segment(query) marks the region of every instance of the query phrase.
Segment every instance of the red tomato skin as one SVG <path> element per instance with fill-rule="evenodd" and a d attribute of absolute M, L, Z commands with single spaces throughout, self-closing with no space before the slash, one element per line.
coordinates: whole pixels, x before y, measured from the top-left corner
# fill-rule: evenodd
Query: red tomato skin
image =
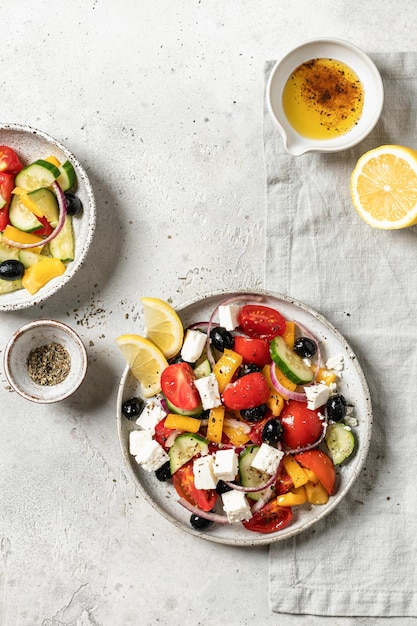
<path fill-rule="evenodd" d="M 165 427 L 165 417 L 156 424 L 155 429 L 154 439 L 166 450 L 167 450 L 166 442 L 169 437 L 174 431 L 174 430 Z"/>
<path fill-rule="evenodd" d="M 286 493 L 291 490 L 294 486 L 292 480 L 283 467 L 282 467 L 280 471 L 279 475 L 275 484 L 275 490 L 277 495 L 282 495 Z"/>
<path fill-rule="evenodd" d="M 276 336 L 281 335 L 285 332 L 286 324 L 285 318 L 276 310 L 263 305 L 244 305 L 240 311 L 239 318 L 239 324 L 242 329 L 248 336 L 258 338 L 264 338 L 270 340 Z"/>
<path fill-rule="evenodd" d="M 20 172 L 24 168 L 18 157 L 15 151 L 11 148 L 7 146 L 0 146 L 0 172 L 4 172 L 15 175 Z"/>
<path fill-rule="evenodd" d="M 262 367 L 271 362 L 271 358 L 269 350 L 269 342 L 264 339 L 240 336 L 236 336 L 234 340 L 234 345 L 233 350 L 242 356 L 244 364 L 252 363 Z"/>
<path fill-rule="evenodd" d="M 0 172 L 0 193 L 5 201 L 6 201 L 6 205 L 0 210 L 0 232 L 2 232 L 9 223 L 8 209 L 15 184 L 14 183 L 14 175 L 4 172 Z"/>
<path fill-rule="evenodd" d="M 289 400 L 284 407 L 282 412 L 279 418 L 283 427 L 284 431 L 282 438 L 282 442 L 288 449 L 295 450 L 312 444 L 318 440 L 323 430 L 323 423 L 319 416 L 319 410 L 309 410 L 306 403 L 293 400 Z"/>
<path fill-rule="evenodd" d="M 329 495 L 332 495 L 336 480 L 336 474 L 334 465 L 331 459 L 325 453 L 320 450 L 315 449 L 295 454 L 294 458 L 298 463 L 304 467 L 313 471 Z"/>
<path fill-rule="evenodd" d="M 270 394 L 269 387 L 264 376 L 261 372 L 253 372 L 235 380 L 235 381 L 226 386 L 222 396 L 223 402 L 228 409 L 235 410 L 242 410 L 256 407 L 267 402 Z"/>
<path fill-rule="evenodd" d="M 251 519 L 247 521 L 244 520 L 242 523 L 246 529 L 265 534 L 275 532 L 284 528 L 291 522 L 293 516 L 291 507 L 282 507 L 276 504 L 276 499 L 274 499 L 269 502 L 261 509 L 255 513 Z"/>
<path fill-rule="evenodd" d="M 193 460 L 191 460 L 176 471 L 172 477 L 173 484 L 179 496 L 185 499 L 186 501 L 202 510 L 207 512 L 213 509 L 217 500 L 217 493 L 215 489 L 209 490 L 197 489 L 195 486 L 193 470 Z"/>
<path fill-rule="evenodd" d="M 195 376 L 193 369 L 188 363 L 184 362 L 170 364 L 162 373 L 161 378 L 161 386 L 162 392 L 166 399 L 179 409 L 188 410 L 193 410 L 199 407 L 201 400 L 197 389 L 194 384 Z"/>

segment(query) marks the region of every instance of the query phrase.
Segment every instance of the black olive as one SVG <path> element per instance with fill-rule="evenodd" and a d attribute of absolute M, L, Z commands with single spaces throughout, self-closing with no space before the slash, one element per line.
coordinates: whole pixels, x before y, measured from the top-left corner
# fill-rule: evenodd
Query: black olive
<path fill-rule="evenodd" d="M 159 468 L 155 471 L 155 475 L 156 477 L 159 481 L 164 482 L 170 479 L 171 477 L 170 462 L 168 461 L 165 463 Z"/>
<path fill-rule="evenodd" d="M 262 440 L 267 443 L 271 445 L 278 443 L 281 439 L 284 431 L 283 427 L 281 423 L 278 419 L 270 419 L 265 425 L 262 431 Z"/>
<path fill-rule="evenodd" d="M 294 352 L 303 358 L 309 358 L 315 355 L 317 351 L 317 346 L 315 342 L 311 339 L 307 337 L 300 337 L 295 341 L 294 346 Z"/>
<path fill-rule="evenodd" d="M 327 417 L 331 420 L 335 422 L 340 422 L 345 418 L 347 411 L 347 406 L 346 401 L 343 395 L 334 395 L 329 398 L 326 404 Z"/>
<path fill-rule="evenodd" d="M 190 523 L 192 527 L 198 530 L 202 530 L 208 528 L 213 522 L 203 517 L 201 517 L 195 514 L 192 514 L 190 518 Z"/>
<path fill-rule="evenodd" d="M 218 495 L 222 495 L 222 494 L 232 490 L 232 487 L 231 487 L 224 482 L 223 480 L 219 480 L 217 483 L 216 487 L 216 491 Z"/>
<path fill-rule="evenodd" d="M 140 398 L 134 397 L 124 402 L 122 406 L 122 413 L 127 419 L 134 420 L 139 416 L 142 411 L 143 407 L 143 402 Z"/>
<path fill-rule="evenodd" d="M 66 210 L 68 215 L 72 216 L 77 215 L 82 212 L 83 206 L 81 201 L 78 196 L 72 193 L 65 193 L 66 203 Z"/>
<path fill-rule="evenodd" d="M 261 371 L 261 368 L 257 365 L 253 363 L 247 363 L 242 366 L 239 373 L 239 377 L 241 377 L 251 373 L 257 372 Z"/>
<path fill-rule="evenodd" d="M 242 410 L 240 412 L 241 416 L 245 421 L 252 422 L 257 422 L 261 420 L 264 416 L 267 410 L 267 404 L 263 404 L 256 407 Z"/>
<path fill-rule="evenodd" d="M 213 347 L 222 353 L 225 349 L 233 349 L 234 343 L 234 339 L 231 333 L 222 327 L 213 327 L 210 332 L 210 337 Z"/>
<path fill-rule="evenodd" d="M 0 279 L 11 281 L 17 280 L 23 277 L 25 270 L 24 266 L 19 260 L 9 259 L 11 260 L 6 260 L 0 263 Z"/>
<path fill-rule="evenodd" d="M 173 364 L 185 362 L 181 355 L 176 355 L 178 356 L 171 358 L 173 359 L 168 362 L 171 364 Z"/>

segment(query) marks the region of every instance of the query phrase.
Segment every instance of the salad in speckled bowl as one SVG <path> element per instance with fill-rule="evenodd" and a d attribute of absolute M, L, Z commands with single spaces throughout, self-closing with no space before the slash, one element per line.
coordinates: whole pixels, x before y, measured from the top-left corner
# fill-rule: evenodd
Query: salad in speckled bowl
<path fill-rule="evenodd" d="M 150 396 L 127 365 L 120 383 L 117 404 L 117 421 L 123 457 L 133 479 L 145 499 L 164 517 L 179 528 L 209 541 L 244 546 L 265 544 L 288 538 L 305 530 L 332 511 L 346 494 L 359 474 L 367 454 L 371 434 L 372 416 L 368 388 L 357 358 L 339 332 L 319 314 L 297 301 L 285 296 L 268 292 L 253 292 L 242 294 L 214 294 L 186 304 L 176 309 L 185 330 L 179 353 L 161 364 L 160 391 Z"/>
<path fill-rule="evenodd" d="M 45 133 L 27 126 L 4 124 L 0 126 L 0 311 L 18 310 L 38 304 L 53 295 L 70 280 L 83 264 L 94 235 L 96 219 L 95 199 L 89 179 L 83 167 L 69 150 L 60 143 Z"/>

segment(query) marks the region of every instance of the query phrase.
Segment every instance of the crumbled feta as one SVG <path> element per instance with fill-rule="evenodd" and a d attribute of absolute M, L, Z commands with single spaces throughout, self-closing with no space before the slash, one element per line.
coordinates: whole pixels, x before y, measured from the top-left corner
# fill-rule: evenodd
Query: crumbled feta
<path fill-rule="evenodd" d="M 239 324 L 239 316 L 240 306 L 236 304 L 229 305 L 223 305 L 219 306 L 218 310 L 219 318 L 219 325 L 229 331 L 233 331 Z"/>
<path fill-rule="evenodd" d="M 152 440 L 152 434 L 147 430 L 132 430 L 129 435 L 129 450 L 131 455 L 135 456 L 139 453 L 142 447 L 148 442 Z"/>
<path fill-rule="evenodd" d="M 326 368 L 329 369 L 337 371 L 342 371 L 344 367 L 344 362 L 343 355 L 336 355 L 336 356 L 329 358 L 326 362 Z"/>
<path fill-rule="evenodd" d="M 203 410 L 208 410 L 217 407 L 221 405 L 221 399 L 218 385 L 217 380 L 214 373 L 212 373 L 207 376 L 195 380 L 194 383 L 200 395 L 202 403 Z"/>
<path fill-rule="evenodd" d="M 207 335 L 201 331 L 189 329 L 186 332 L 183 344 L 181 351 L 181 356 L 183 360 L 189 363 L 195 363 L 199 359 L 203 352 L 207 339 Z"/>
<path fill-rule="evenodd" d="M 250 466 L 260 471 L 271 475 L 275 474 L 278 468 L 280 462 L 284 455 L 282 451 L 269 445 L 265 443 L 262 443 Z"/>
<path fill-rule="evenodd" d="M 224 510 L 227 516 L 229 523 L 236 523 L 245 520 L 250 520 L 252 516 L 251 510 L 248 501 L 243 491 L 231 490 L 221 495 Z"/>
<path fill-rule="evenodd" d="M 136 462 L 142 466 L 148 472 L 156 471 L 169 460 L 169 456 L 161 445 L 155 440 L 151 439 L 150 441 L 145 442 L 135 456 Z"/>
<path fill-rule="evenodd" d="M 155 431 L 155 427 L 166 415 L 161 406 L 152 401 L 147 403 L 139 417 L 136 421 L 137 425 L 153 434 Z"/>
<path fill-rule="evenodd" d="M 218 479 L 215 475 L 213 469 L 213 457 L 210 455 L 196 458 L 193 464 L 194 482 L 197 489 L 215 489 L 218 481 Z"/>
<path fill-rule="evenodd" d="M 328 400 L 330 395 L 330 391 L 329 386 L 323 383 L 320 383 L 309 386 L 303 387 L 307 397 L 307 408 L 310 410 L 314 410 L 326 404 Z"/>
<path fill-rule="evenodd" d="M 353 411 L 353 407 L 351 406 L 347 406 L 347 411 L 346 415 L 344 419 L 345 424 L 351 427 L 355 427 L 358 425 L 358 421 L 355 416 L 354 418 Z"/>
<path fill-rule="evenodd" d="M 238 469 L 238 457 L 233 449 L 226 449 L 222 450 L 219 450 L 215 452 L 213 460 L 213 470 L 215 475 L 219 480 L 232 481 L 235 479 Z"/>

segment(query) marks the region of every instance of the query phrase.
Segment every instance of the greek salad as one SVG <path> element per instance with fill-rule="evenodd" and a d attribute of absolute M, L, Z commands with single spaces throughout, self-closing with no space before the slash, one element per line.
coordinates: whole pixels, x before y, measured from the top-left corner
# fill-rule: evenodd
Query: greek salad
<path fill-rule="evenodd" d="M 338 390 L 344 367 L 342 355 L 325 355 L 321 343 L 308 329 L 293 319 L 286 319 L 278 309 L 265 304 L 255 297 L 239 296 L 221 301 L 206 321 L 197 322 L 185 328 L 181 350 L 161 373 L 161 393 L 145 400 L 137 396 L 124 400 L 121 409 L 123 417 L 134 422 L 134 428 L 129 433 L 129 452 L 144 472 L 154 472 L 159 482 L 171 481 L 178 498 L 178 505 L 188 509 L 192 528 L 209 533 L 213 524 L 242 524 L 249 532 L 272 533 L 291 525 L 296 508 L 324 506 L 337 491 L 337 466 L 348 461 L 356 446 L 355 418 L 350 398 L 345 398 Z"/>
<path fill-rule="evenodd" d="M 8 293 L 23 288 L 33 295 L 53 278 L 62 275 L 65 271 L 68 263 L 74 259 L 75 245 L 72 219 L 82 212 L 82 203 L 74 191 L 77 182 L 76 173 L 70 161 L 59 162 L 56 157 L 45 155 L 26 166 L 11 147 L 3 145 L 0 149 L 0 294 Z"/>

